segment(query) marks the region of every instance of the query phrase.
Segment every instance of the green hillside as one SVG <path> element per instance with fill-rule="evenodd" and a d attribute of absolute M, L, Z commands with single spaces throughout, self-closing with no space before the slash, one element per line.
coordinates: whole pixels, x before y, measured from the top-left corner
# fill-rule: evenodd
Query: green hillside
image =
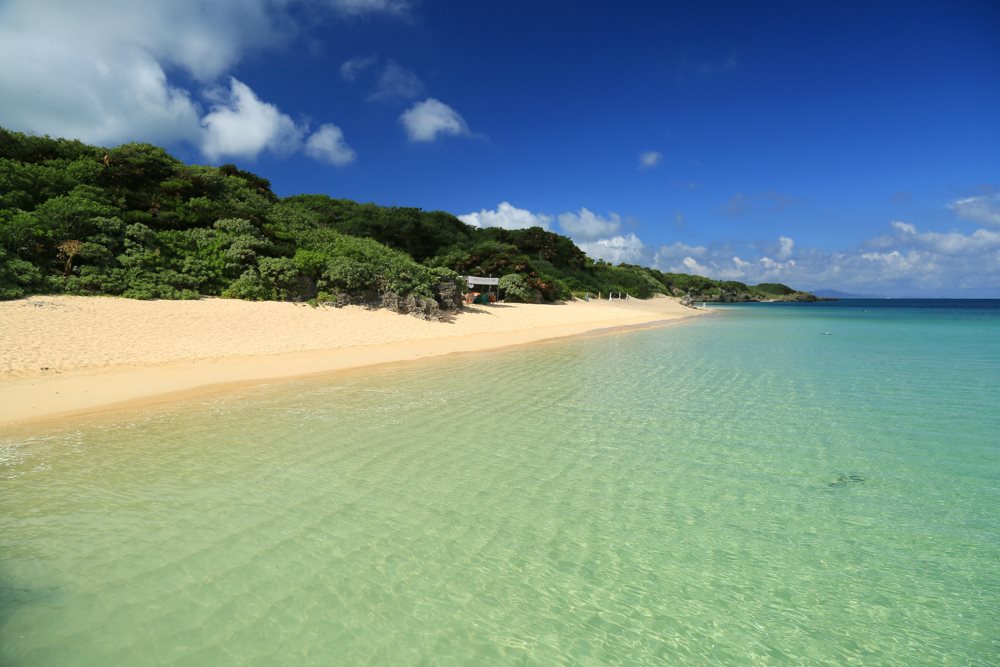
<path fill-rule="evenodd" d="M 460 307 L 465 274 L 503 276 L 508 300 L 555 301 L 586 293 L 624 292 L 641 299 L 659 293 L 710 301 L 798 300 L 815 298 L 782 285 L 767 284 L 754 287 L 630 265 L 614 265 L 590 259 L 566 237 L 542 229 L 510 230 L 467 226 L 450 213 L 358 203 L 317 194 L 277 198 L 267 180 L 230 164 L 219 167 L 185 165 L 157 146 L 133 143 L 106 149 L 74 141 L 27 135 L 0 129 L 0 299 L 55 293 L 122 296 L 141 299 L 186 299 L 206 295 L 258 300 L 290 300 L 385 307 L 430 318 Z"/>

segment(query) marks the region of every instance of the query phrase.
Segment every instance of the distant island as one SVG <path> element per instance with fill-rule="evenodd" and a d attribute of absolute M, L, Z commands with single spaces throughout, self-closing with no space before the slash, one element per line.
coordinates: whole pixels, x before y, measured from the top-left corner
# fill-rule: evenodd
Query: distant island
<path fill-rule="evenodd" d="M 0 128 L 0 300 L 35 294 L 116 295 L 137 299 L 192 299 L 204 296 L 380 307 L 431 319 L 462 307 L 467 275 L 500 276 L 500 294 L 510 302 L 549 302 L 616 293 L 644 299 L 659 293 L 698 302 L 813 301 L 819 297 L 777 283 L 745 284 L 591 259 L 567 237 L 537 227 L 518 230 L 471 227 L 447 212 L 367 204 L 321 195 L 275 196 L 268 180 L 230 164 L 215 167 L 184 164 L 156 145 L 131 143 L 107 149 L 71 140 L 26 135 Z"/>

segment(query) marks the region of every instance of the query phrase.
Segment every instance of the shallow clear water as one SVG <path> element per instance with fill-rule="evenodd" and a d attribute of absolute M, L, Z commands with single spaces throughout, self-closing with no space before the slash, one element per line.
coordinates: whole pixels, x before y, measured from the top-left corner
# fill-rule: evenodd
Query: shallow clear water
<path fill-rule="evenodd" d="M 674 327 L 375 370 L 363 375 L 265 388 L 38 436 L 0 439 L 0 665 L 539 663 L 543 664 L 850 664 L 996 664 L 1000 652 L 1000 310 L 840 302 L 836 304 L 718 308 L 723 314 Z"/>

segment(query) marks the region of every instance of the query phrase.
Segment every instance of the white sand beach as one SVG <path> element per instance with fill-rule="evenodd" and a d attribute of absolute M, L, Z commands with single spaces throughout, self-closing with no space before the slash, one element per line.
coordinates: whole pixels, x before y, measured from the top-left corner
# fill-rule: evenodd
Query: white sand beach
<path fill-rule="evenodd" d="M 647 300 L 574 302 L 553 305 L 505 304 L 469 307 L 446 322 L 428 322 L 413 317 L 355 307 L 313 307 L 303 304 L 212 299 L 193 301 L 140 301 L 109 297 L 44 296 L 0 303 L 0 425 L 37 421 L 183 397 L 202 392 L 215 391 L 266 382 L 462 352 L 484 351 L 606 329 L 667 323 L 703 313 L 665 297 Z"/>

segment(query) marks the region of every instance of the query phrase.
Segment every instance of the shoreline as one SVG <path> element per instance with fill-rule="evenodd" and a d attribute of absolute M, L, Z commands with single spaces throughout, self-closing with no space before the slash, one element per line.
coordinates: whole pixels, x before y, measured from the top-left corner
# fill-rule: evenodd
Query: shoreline
<path fill-rule="evenodd" d="M 298 304 L 221 300 L 140 302 L 112 297 L 44 296 L 0 304 L 0 427 L 36 430 L 60 422 L 270 384 L 453 355 L 493 351 L 584 335 L 606 335 L 673 324 L 705 314 L 666 297 L 625 302 L 577 301 L 560 304 L 503 304 L 467 308 L 447 322 L 429 322 L 393 313 L 352 308 L 314 308 Z"/>

